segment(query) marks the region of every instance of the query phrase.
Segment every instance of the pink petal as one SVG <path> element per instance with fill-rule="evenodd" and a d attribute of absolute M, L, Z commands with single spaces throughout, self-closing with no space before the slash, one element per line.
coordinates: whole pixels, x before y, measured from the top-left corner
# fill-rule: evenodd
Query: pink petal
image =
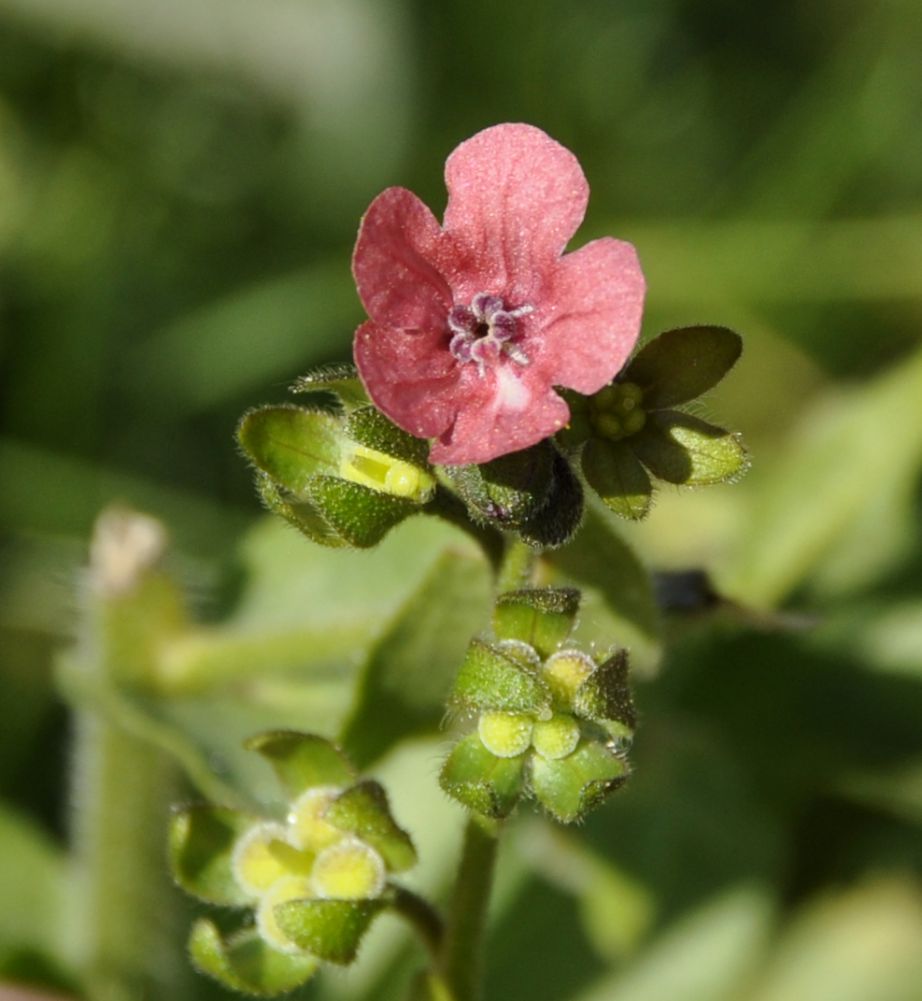
<path fill-rule="evenodd" d="M 550 389 L 525 378 L 512 362 L 497 367 L 482 378 L 469 366 L 464 370 L 459 398 L 463 405 L 459 410 L 454 425 L 431 446 L 430 460 L 435 463 L 450 465 L 486 462 L 503 455 L 531 446 L 555 433 L 569 421 L 569 409 L 563 400 Z"/>
<path fill-rule="evenodd" d="M 575 156 L 536 127 L 524 124 L 505 124 L 486 129 L 459 145 L 446 161 L 445 175 L 449 196 L 443 226 L 459 251 L 458 273 L 449 276 L 457 298 L 468 298 L 477 292 L 503 293 L 515 306 L 529 299 L 544 270 L 560 255 L 583 219 L 588 199 L 588 184 Z"/>
<path fill-rule="evenodd" d="M 597 391 L 610 381 L 624 365 L 639 335 L 645 289 L 645 282 L 634 247 L 628 243 L 610 238 L 603 238 L 591 242 L 580 249 L 563 257 L 552 274 L 541 305 L 542 327 L 529 336 L 528 347 L 533 366 L 549 382 L 589 394 Z"/>
<path fill-rule="evenodd" d="M 453 421 L 457 407 L 454 401 L 459 379 L 457 363 L 447 350 L 445 332 L 438 330 L 405 330 L 380 326 L 367 321 L 357 329 L 354 342 L 354 357 L 360 375 L 372 400 L 398 426 L 418 437 L 435 437 L 444 433 Z"/>
<path fill-rule="evenodd" d="M 395 187 L 384 190 L 372 203 L 362 220 L 353 257 L 353 272 L 361 300 L 370 318 L 382 326 L 410 328 L 444 326 L 447 312 L 452 304 L 451 292 L 438 266 L 440 254 L 444 254 L 445 242 L 439 224 L 428 208 L 410 190 Z"/>

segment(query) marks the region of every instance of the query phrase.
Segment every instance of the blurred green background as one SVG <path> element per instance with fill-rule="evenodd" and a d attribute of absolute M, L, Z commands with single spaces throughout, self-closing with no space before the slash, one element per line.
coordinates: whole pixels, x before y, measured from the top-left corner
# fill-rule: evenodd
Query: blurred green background
<path fill-rule="evenodd" d="M 56 923 L 71 883 L 66 873 L 69 718 L 54 685 L 54 655 L 77 630 L 87 541 L 99 508 L 117 499 L 162 517 L 176 540 L 175 566 L 201 619 L 265 636 L 329 616 L 363 648 L 396 611 L 380 594 L 351 605 L 349 586 L 322 602 L 340 560 L 264 525 L 231 433 L 243 408 L 285 398 L 288 383 L 313 364 L 347 358 L 360 311 L 348 267 L 359 216 L 383 186 L 405 184 L 441 211 L 443 159 L 460 140 L 495 121 L 532 121 L 578 153 L 593 191 L 580 241 L 608 233 L 636 243 L 650 283 L 644 334 L 700 321 L 734 326 L 746 339 L 742 363 L 708 400 L 708 412 L 747 436 L 754 468 L 742 484 L 693 493 L 664 491 L 648 523 L 624 533 L 651 569 L 705 568 L 728 600 L 709 613 L 666 615 L 662 634 L 640 640 L 636 779 L 577 832 L 557 833 L 527 815 L 512 834 L 498 899 L 486 997 L 546 1001 L 911 1001 L 922 998 L 922 270 L 922 22 L 916 0 L 743 4 L 722 0 L 450 2 L 407 0 L 0 0 L 0 931 L 0 967 L 10 978 L 74 989 L 73 952 Z M 343 716 L 360 651 L 311 660 L 313 637 L 296 656 L 278 654 L 286 690 L 254 689 L 227 684 L 215 698 L 179 708 L 169 724 L 215 753 L 258 721 L 316 724 Z M 405 745 L 384 760 L 398 807 L 430 856 L 421 885 L 440 887 L 452 860 L 458 817 L 435 789 L 439 739 Z M 399 998 L 415 960 L 392 928 L 368 945 L 362 967 L 311 988 L 325 998 Z M 166 997 L 211 997 L 203 981 L 190 978 Z M 413 798 L 429 782 L 437 810 Z M 395 563 L 377 567 L 386 593 Z"/>

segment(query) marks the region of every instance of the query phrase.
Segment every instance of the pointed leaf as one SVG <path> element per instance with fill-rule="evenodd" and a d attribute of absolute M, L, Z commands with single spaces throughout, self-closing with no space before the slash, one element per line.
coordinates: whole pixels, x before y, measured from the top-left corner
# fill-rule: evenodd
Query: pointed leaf
<path fill-rule="evenodd" d="M 428 460 L 429 444 L 427 440 L 414 437 L 396 426 L 382 413 L 373 406 L 366 406 L 355 410 L 349 414 L 346 423 L 346 432 L 353 441 L 425 469 L 429 467 Z"/>
<path fill-rule="evenodd" d="M 383 900 L 339 900 L 312 899 L 287 901 L 275 907 L 275 918 L 284 935 L 298 947 L 322 959 L 339 964 L 350 964 L 355 957 L 362 938 L 375 917 L 386 906 Z"/>
<path fill-rule="evenodd" d="M 169 855 L 172 874 L 179 885 L 189 893 L 210 903 L 231 906 L 246 906 L 252 899 L 235 880 L 232 869 L 232 853 L 237 839 L 253 822 L 253 818 L 226 808 L 202 805 L 189 807 L 178 811 L 171 820 L 169 832 Z"/>
<path fill-rule="evenodd" d="M 647 516 L 652 502 L 652 485 L 648 474 L 626 441 L 610 441 L 599 438 L 591 438 L 586 444 L 582 453 L 582 470 L 589 485 L 600 497 L 609 509 L 619 516 L 632 520 L 639 520 Z"/>
<path fill-rule="evenodd" d="M 442 768 L 439 779 L 442 789 L 454 799 L 476 812 L 498 819 L 509 815 L 517 803 L 523 791 L 526 753 L 510 758 L 496 757 L 484 745 L 475 732 L 461 740 L 451 751 Z"/>
<path fill-rule="evenodd" d="M 201 971 L 233 990 L 262 997 L 272 997 L 288 992 L 305 983 L 317 970 L 319 962 L 315 956 L 284 953 L 272 948 L 263 941 L 254 930 L 249 929 L 225 941 L 214 924 L 206 919 L 199 919 L 193 927 L 189 943 L 189 951 L 193 964 Z"/>
<path fill-rule="evenodd" d="M 579 607 L 580 595 L 578 590 L 570 588 L 537 588 L 512 591 L 502 594 L 497 598 L 493 619 L 494 632 L 498 638 L 519 640 L 533 647 L 542 659 L 550 656 L 568 636 L 574 624 Z"/>
<path fill-rule="evenodd" d="M 340 739 L 352 759 L 364 768 L 403 738 L 422 733 L 436 733 L 444 717 L 446 695 L 471 635 L 482 628 L 489 614 L 491 584 L 487 564 L 478 554 L 454 547 L 442 554 L 393 618 L 368 655 L 353 710 L 343 727 Z M 399 560 L 392 571 L 399 574 Z"/>
<path fill-rule="evenodd" d="M 574 703 L 575 712 L 587 719 L 619 722 L 631 731 L 636 727 L 636 714 L 628 683 L 629 660 L 627 650 L 619 650 L 599 666 L 582 684 L 577 691 Z"/>
<path fill-rule="evenodd" d="M 328 807 L 324 813 L 324 820 L 344 832 L 354 835 L 378 851 L 390 872 L 401 872 L 413 866 L 418 858 L 410 836 L 393 820 L 385 790 L 376 781 L 363 781 L 345 790 Z"/>
<path fill-rule="evenodd" d="M 290 388 L 293 393 L 303 394 L 322 393 L 332 394 L 343 407 L 347 411 L 357 407 L 365 406 L 370 402 L 354 365 L 343 364 L 326 366 L 312 371 L 298 378 Z"/>
<path fill-rule="evenodd" d="M 630 439 L 630 444 L 636 455 L 654 475 L 670 483 L 693 486 L 714 484 L 731 480 L 742 474 L 748 468 L 748 454 L 739 436 L 689 415 L 675 411 L 664 411 L 650 415 L 645 428 Z"/>
<path fill-rule="evenodd" d="M 286 405 L 265 407 L 249 411 L 241 420 L 237 429 L 237 439 L 250 461 L 298 500 L 308 500 L 310 480 L 319 473 L 336 474 L 339 469 L 343 432 L 341 419 L 329 413 Z"/>
<path fill-rule="evenodd" d="M 245 744 L 246 749 L 260 754 L 269 761 L 289 799 L 294 799 L 307 789 L 319 786 L 341 786 L 350 783 L 354 777 L 354 772 L 347 758 L 333 743 L 319 736 L 290 731 L 269 731 L 250 738 Z"/>
<path fill-rule="evenodd" d="M 579 820 L 611 792 L 626 780 L 628 771 L 625 761 L 617 756 L 601 742 L 585 741 L 569 757 L 548 761 L 535 753 L 532 760 L 530 779 L 531 788 L 537 800 L 560 822 L 569 823 Z"/>
<path fill-rule="evenodd" d="M 643 405 L 645 409 L 658 409 L 688 402 L 695 399 L 718 383 L 738 360 L 742 351 L 742 340 L 738 334 L 724 327 L 704 325 L 670 330 L 658 336 L 639 351 L 623 373 L 622 381 L 634 383 L 644 391 Z"/>
<path fill-rule="evenodd" d="M 567 459 L 555 450 L 553 464 L 553 481 L 545 504 L 519 530 L 522 540 L 536 548 L 552 549 L 562 546 L 572 538 L 580 526 L 583 515 L 583 493 L 582 488 Z"/>
<path fill-rule="evenodd" d="M 321 475 L 313 478 L 309 489 L 310 499 L 336 533 L 349 544 L 357 548 L 368 548 L 377 544 L 389 530 L 409 515 L 414 513 L 420 508 L 414 501 L 377 491 L 365 486 L 332 476 Z"/>
<path fill-rule="evenodd" d="M 511 648 L 504 649 L 475 638 L 470 644 L 452 689 L 451 700 L 457 707 L 501 710 L 511 712 L 542 713 L 550 708 L 551 698 L 549 690 L 536 673 L 537 664 L 532 668 L 515 657 Z"/>

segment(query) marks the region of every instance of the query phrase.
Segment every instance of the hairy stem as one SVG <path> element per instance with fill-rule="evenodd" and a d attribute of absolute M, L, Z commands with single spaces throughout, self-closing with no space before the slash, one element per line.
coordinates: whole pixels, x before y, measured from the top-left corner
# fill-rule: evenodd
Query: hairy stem
<path fill-rule="evenodd" d="M 505 546 L 497 575 L 497 588 L 500 593 L 526 587 L 530 584 L 537 558 L 537 552 L 531 547 L 514 536 L 508 536 L 505 541 Z"/>
<path fill-rule="evenodd" d="M 413 929 L 433 960 L 437 961 L 443 944 L 445 929 L 441 915 L 428 901 L 407 888 L 395 884 L 393 904 L 394 910 L 404 918 Z"/>
<path fill-rule="evenodd" d="M 468 820 L 442 951 L 440 968 L 451 993 L 452 1001 L 477 1001 L 481 997 L 483 968 L 484 936 L 498 845 L 498 830 L 488 821 L 473 816 Z"/>

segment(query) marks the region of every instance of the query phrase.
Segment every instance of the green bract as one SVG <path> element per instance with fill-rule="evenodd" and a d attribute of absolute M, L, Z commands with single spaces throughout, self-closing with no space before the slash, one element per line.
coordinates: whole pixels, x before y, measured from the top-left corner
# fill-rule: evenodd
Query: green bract
<path fill-rule="evenodd" d="M 494 641 L 472 640 L 452 691 L 452 707 L 476 718 L 476 730 L 455 744 L 442 769 L 440 781 L 446 792 L 470 809 L 494 818 L 506 817 L 524 794 L 529 793 L 555 818 L 566 823 L 577 820 L 628 777 L 625 749 L 636 722 L 627 681 L 627 654 L 622 650 L 601 661 L 565 645 L 578 609 L 578 593 L 569 589 L 538 589 L 509 592 L 498 597 L 494 620 Z"/>
<path fill-rule="evenodd" d="M 300 392 L 333 394 L 340 405 L 335 411 L 284 405 L 257 408 L 245 414 L 237 428 L 237 441 L 257 471 L 257 487 L 266 506 L 287 519 L 312 540 L 328 546 L 349 546 L 363 548 L 375 545 L 390 528 L 431 501 L 438 486 L 427 460 L 427 444 L 399 429 L 373 407 L 364 402 L 360 382 L 346 368 L 324 371 L 303 377 L 294 387 Z"/>
<path fill-rule="evenodd" d="M 741 355 L 742 342 L 738 335 L 724 327 L 696 326 L 667 331 L 643 347 L 612 383 L 589 398 L 566 394 L 571 408 L 571 424 L 557 436 L 563 446 L 579 454 L 584 478 L 612 511 L 623 517 L 640 520 L 650 511 L 653 489 L 651 476 L 676 485 L 698 486 L 730 481 L 745 472 L 749 458 L 740 436 L 672 407 L 687 404 L 718 383 Z"/>
<path fill-rule="evenodd" d="M 289 803 L 283 820 L 269 820 L 218 807 L 192 807 L 178 811 L 171 824 L 170 857 L 173 875 L 182 887 L 207 903 L 249 909 L 253 920 L 225 937 L 210 920 L 202 919 L 193 928 L 189 951 L 197 967 L 230 988 L 266 997 L 292 990 L 312 976 L 321 961 L 350 964 L 371 921 L 389 902 L 388 876 L 415 865 L 416 853 L 409 836 L 392 819 L 385 791 L 374 781 L 356 782 L 351 765 L 334 745 L 321 738 L 289 731 L 261 734 L 247 743 L 249 748 L 263 755 L 272 765 Z"/>

